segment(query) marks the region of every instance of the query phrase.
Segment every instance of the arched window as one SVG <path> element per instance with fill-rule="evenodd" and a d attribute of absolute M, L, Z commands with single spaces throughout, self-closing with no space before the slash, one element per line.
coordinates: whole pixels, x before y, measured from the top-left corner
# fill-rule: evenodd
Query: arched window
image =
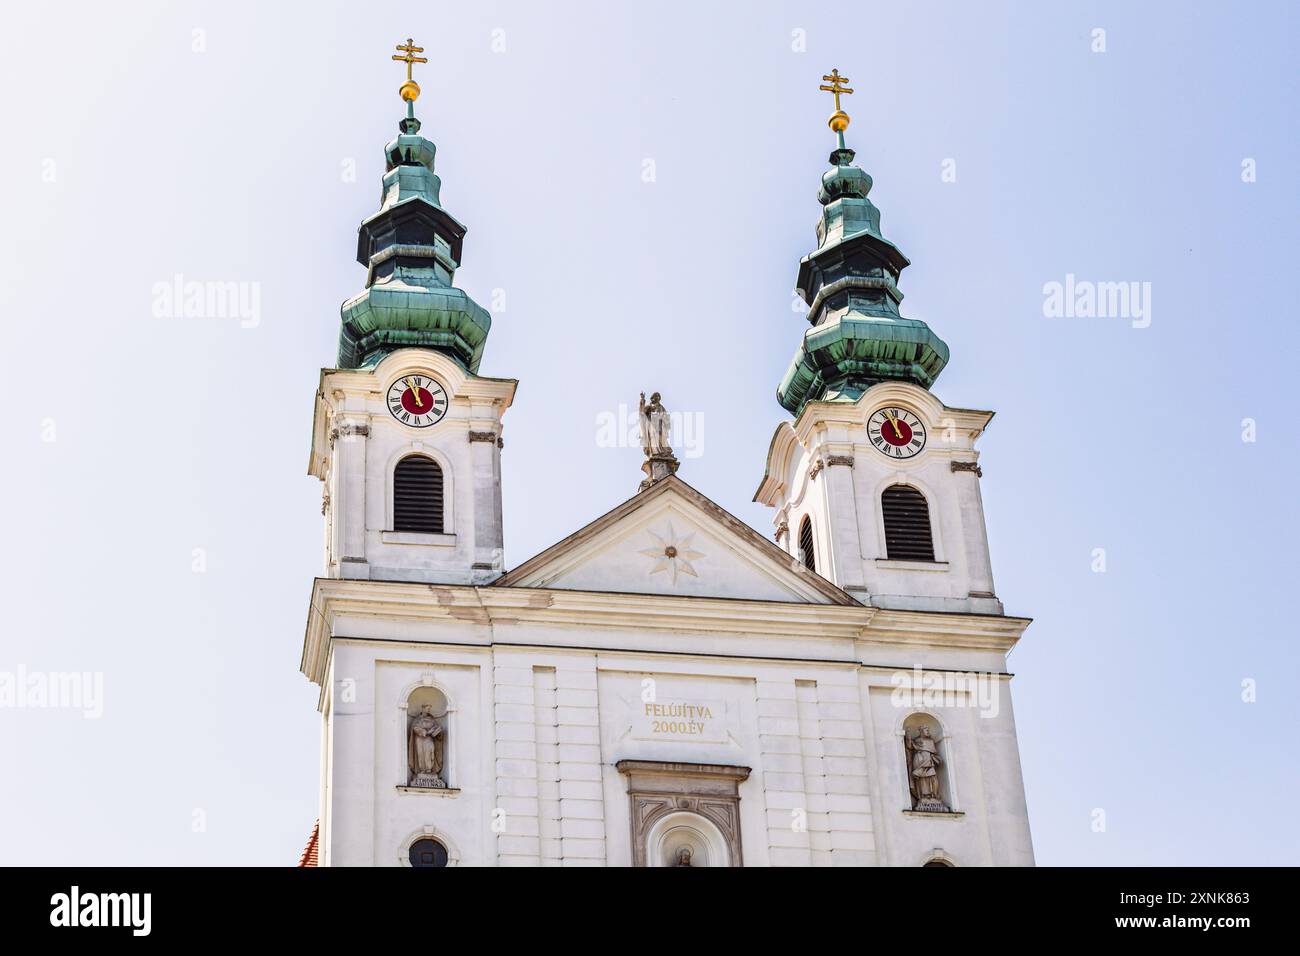
<path fill-rule="evenodd" d="M 931 561 L 935 560 L 928 505 L 924 496 L 918 489 L 905 485 L 892 485 L 882 493 L 882 507 L 887 559 L 894 560 Z"/>
<path fill-rule="evenodd" d="M 415 841 L 411 846 L 409 853 L 409 860 L 412 867 L 446 867 L 448 862 L 448 855 L 445 847 L 436 840 L 426 838 Z"/>
<path fill-rule="evenodd" d="M 442 533 L 444 529 L 444 483 L 442 470 L 436 461 L 422 455 L 410 455 L 398 462 L 394 471 L 393 488 L 393 515 L 395 531 Z"/>
<path fill-rule="evenodd" d="M 953 864 L 944 860 L 939 858 L 935 858 L 928 861 L 921 865 L 924 867 L 938 867 L 949 868 L 953 867 Z"/>
<path fill-rule="evenodd" d="M 807 569 L 816 572 L 813 534 L 811 521 L 809 516 L 804 516 L 800 525 L 799 536 L 800 559 Z"/>

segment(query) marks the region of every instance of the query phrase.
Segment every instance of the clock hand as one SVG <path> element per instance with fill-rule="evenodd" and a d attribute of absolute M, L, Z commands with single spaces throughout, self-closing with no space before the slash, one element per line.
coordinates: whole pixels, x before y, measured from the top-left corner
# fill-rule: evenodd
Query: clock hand
<path fill-rule="evenodd" d="M 422 407 L 424 404 L 420 397 L 420 390 L 418 386 L 412 384 L 409 379 L 405 382 L 412 390 L 414 399 L 416 403 L 417 407 Z"/>
<path fill-rule="evenodd" d="M 887 408 L 885 412 L 895 432 L 896 436 L 900 439 L 903 437 L 896 418 Z"/>

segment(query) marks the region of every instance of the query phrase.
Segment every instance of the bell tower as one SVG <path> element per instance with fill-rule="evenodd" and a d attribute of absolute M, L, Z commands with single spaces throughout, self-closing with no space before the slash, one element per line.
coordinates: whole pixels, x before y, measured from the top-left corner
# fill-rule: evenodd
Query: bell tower
<path fill-rule="evenodd" d="M 387 144 L 379 210 L 360 223 L 356 258 L 366 269 L 365 289 L 342 304 L 337 368 L 323 370 L 317 392 L 309 473 L 322 480 L 327 578 L 481 585 L 503 572 L 500 467 L 503 415 L 513 399 L 516 382 L 477 375 L 491 323 L 489 313 L 452 282 L 461 261 L 465 227 L 442 207 L 434 143 L 420 135 L 421 124 L 413 108 L 421 90 L 411 75 L 412 64 L 428 62 L 410 39 L 392 59 L 406 63 L 407 77 L 399 92 L 407 107 L 396 137 Z"/>
<path fill-rule="evenodd" d="M 823 210 L 816 228 L 818 247 L 800 261 L 796 288 L 808 306 L 808 327 L 777 390 L 778 401 L 795 419 L 778 426 L 770 447 L 766 472 L 754 499 L 775 509 L 776 541 L 805 565 L 867 603 L 878 607 L 1001 614 L 1003 608 L 994 593 L 979 487 L 981 471 L 974 445 L 993 413 L 947 407 L 929 391 L 950 358 L 948 347 L 922 320 L 903 317 L 898 280 L 909 259 L 882 234 L 880 210 L 869 199 L 872 177 L 857 165 L 843 135 L 851 120 L 839 100 L 853 91 L 837 70 L 822 78 L 836 102 L 829 124 L 837 139 L 817 195 Z"/>

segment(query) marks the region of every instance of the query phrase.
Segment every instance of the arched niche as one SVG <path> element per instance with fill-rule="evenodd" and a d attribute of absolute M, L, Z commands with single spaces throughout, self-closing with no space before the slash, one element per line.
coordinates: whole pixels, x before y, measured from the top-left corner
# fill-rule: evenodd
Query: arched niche
<path fill-rule="evenodd" d="M 954 812 L 947 742 L 940 721 L 930 714 L 919 712 L 908 716 L 902 724 L 902 740 L 911 810 L 915 812 Z"/>
<path fill-rule="evenodd" d="M 679 811 L 665 814 L 652 826 L 646 836 L 646 865 L 653 867 L 727 867 L 732 865 L 726 837 L 714 823 L 699 813 L 688 811 Z"/>
<path fill-rule="evenodd" d="M 447 697 L 439 687 L 425 685 L 415 688 L 406 699 L 405 720 L 407 774 L 406 786 L 422 789 L 450 789 L 452 769 L 449 765 L 450 712 Z"/>

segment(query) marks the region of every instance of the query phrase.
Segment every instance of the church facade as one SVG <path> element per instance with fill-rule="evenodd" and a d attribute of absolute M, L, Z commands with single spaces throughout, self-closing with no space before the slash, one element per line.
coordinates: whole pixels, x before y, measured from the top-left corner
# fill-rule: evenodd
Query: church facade
<path fill-rule="evenodd" d="M 504 423 L 517 383 L 476 374 L 491 324 L 489 314 L 453 283 L 466 229 L 440 203 L 434 144 L 420 136 L 410 66 L 421 49 L 405 43 L 407 115 L 387 150 L 380 209 L 360 225 L 357 259 L 368 269 L 365 290 L 343 304 L 338 366 L 320 373 L 309 470 L 324 485 L 325 571 L 312 585 L 301 671 L 321 688 L 320 820 L 307 856 L 326 866 L 495 866 L 1033 865 L 1006 658 L 1030 622 L 1005 614 L 993 586 L 975 445 L 993 413 L 945 406 L 930 390 L 949 350 L 924 322 L 901 316 L 897 280 L 908 259 L 882 235 L 870 181 L 845 144 L 844 78 L 833 72 L 835 150 L 821 184 L 817 247 L 798 266 L 809 322 L 776 397 L 789 414 L 776 427 L 754 499 L 773 509 L 772 534 L 761 535 L 679 478 L 663 397 L 641 400 L 645 480 L 630 499 L 514 569 L 504 568 L 501 475 Z"/>

